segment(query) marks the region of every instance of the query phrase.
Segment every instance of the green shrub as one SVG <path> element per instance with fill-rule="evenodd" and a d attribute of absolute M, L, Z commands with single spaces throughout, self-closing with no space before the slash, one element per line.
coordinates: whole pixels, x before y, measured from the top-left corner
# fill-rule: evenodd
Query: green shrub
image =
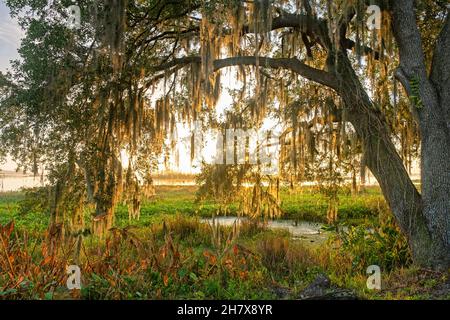
<path fill-rule="evenodd" d="M 49 200 L 48 189 L 45 187 L 38 187 L 36 188 L 24 189 L 24 197 L 19 203 L 19 211 L 18 209 L 19 214 L 24 215 L 32 212 L 35 213 L 49 213 Z"/>
<path fill-rule="evenodd" d="M 384 270 L 392 270 L 395 268 L 407 266 L 412 262 L 407 240 L 395 224 L 393 218 L 390 216 L 381 219 L 379 226 L 369 226 L 365 225 L 353 226 L 339 230 L 336 236 L 342 244 L 341 250 L 346 254 L 350 255 L 352 259 L 352 264 L 353 270 L 364 273 L 369 265 L 378 265 Z"/>

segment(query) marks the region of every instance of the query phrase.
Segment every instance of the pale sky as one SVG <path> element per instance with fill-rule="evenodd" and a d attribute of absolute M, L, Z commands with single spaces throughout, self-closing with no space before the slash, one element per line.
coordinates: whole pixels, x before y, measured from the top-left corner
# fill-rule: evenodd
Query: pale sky
<path fill-rule="evenodd" d="M 9 10 L 6 6 L 4 1 L 0 0 L 0 71 L 5 72 L 10 65 L 10 60 L 18 58 L 17 50 L 20 45 L 20 41 L 23 34 L 19 26 L 16 21 L 11 18 L 9 14 Z"/>
<path fill-rule="evenodd" d="M 18 58 L 19 56 L 17 50 L 20 45 L 20 41 L 23 33 L 17 22 L 11 18 L 9 14 L 9 10 L 3 0 L 0 0 L 0 71 L 5 73 L 10 66 L 10 61 Z M 0 163 L 0 169 L 7 170 L 16 170 L 16 165 L 10 161 L 5 162 L 7 163 Z"/>

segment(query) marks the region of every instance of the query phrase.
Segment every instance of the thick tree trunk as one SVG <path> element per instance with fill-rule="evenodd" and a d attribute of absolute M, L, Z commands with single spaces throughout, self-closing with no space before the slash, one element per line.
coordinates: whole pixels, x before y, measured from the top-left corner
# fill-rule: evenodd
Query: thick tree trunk
<path fill-rule="evenodd" d="M 417 26 L 413 0 L 397 0 L 391 2 L 393 21 L 393 30 L 399 48 L 400 64 L 396 74 L 409 95 L 415 97 L 414 107 L 421 133 L 422 142 L 421 155 L 422 193 L 423 213 L 431 239 L 430 256 L 429 265 L 437 268 L 450 268 L 450 117 L 448 97 L 449 99 L 450 93 L 450 18 L 448 13 L 441 32 L 436 44 L 430 76 L 428 74 L 423 52 L 421 36 Z M 414 87 L 410 84 L 414 82 Z"/>
<path fill-rule="evenodd" d="M 450 267 L 450 131 L 447 125 L 446 109 L 448 108 L 448 102 L 443 99 L 448 93 L 439 94 L 439 86 L 434 85 L 425 76 L 421 86 L 421 103 L 419 112 L 419 122 L 421 133 L 421 173 L 422 189 L 423 211 L 435 248 L 433 265 L 440 267 L 446 268 Z"/>
<path fill-rule="evenodd" d="M 424 141 L 423 154 L 423 199 L 412 182 L 391 140 L 388 127 L 382 114 L 370 100 L 353 70 L 347 57 L 343 54 L 339 60 L 336 72 L 341 78 L 341 88 L 339 92 L 343 99 L 348 112 L 348 119 L 354 127 L 364 146 L 364 155 L 367 165 L 378 181 L 385 197 L 401 229 L 408 238 L 414 261 L 419 265 L 429 267 L 445 268 L 449 266 L 450 251 L 443 240 L 443 235 L 449 232 L 448 224 L 449 192 L 445 196 L 441 191 L 447 188 L 447 178 L 450 171 L 444 172 L 447 170 L 450 157 L 444 158 L 449 149 L 437 131 L 433 131 L 432 139 Z M 444 215 L 447 209 L 447 221 L 443 221 Z M 440 191 L 436 192 L 436 182 Z"/>
<path fill-rule="evenodd" d="M 420 115 L 420 120 L 422 135 L 422 194 L 424 205 L 424 214 L 428 221 L 434 242 L 442 242 L 442 261 L 436 262 L 447 269 L 450 265 L 450 139 L 450 17 L 448 12 L 446 20 L 436 45 L 432 65 L 430 80 L 425 82 L 422 99 L 424 113 Z"/>
<path fill-rule="evenodd" d="M 423 212 L 428 224 L 428 228 L 431 234 L 432 242 L 436 245 L 431 249 L 434 250 L 432 265 L 439 267 L 446 268 L 450 268 L 450 140 L 446 134 L 445 125 L 445 120 L 442 118 L 433 123 L 433 126 L 427 130 L 422 130 L 421 171 L 423 208 Z"/>

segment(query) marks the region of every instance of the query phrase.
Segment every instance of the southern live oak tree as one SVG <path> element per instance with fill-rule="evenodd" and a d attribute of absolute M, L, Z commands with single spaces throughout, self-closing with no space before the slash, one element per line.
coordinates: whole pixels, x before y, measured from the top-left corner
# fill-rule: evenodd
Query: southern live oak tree
<path fill-rule="evenodd" d="M 8 1 L 14 14 L 29 7 L 38 15 L 21 18 L 27 34 L 21 49 L 23 61 L 15 64 L 15 79 L 2 81 L 4 87 L 3 118 L 9 119 L 2 131 L 2 144 L 8 146 L 18 146 L 16 155 L 23 163 L 46 162 L 55 174 L 53 215 L 55 224 L 62 221 L 57 210 L 64 196 L 73 192 L 77 176 L 87 191 L 78 197 L 96 204 L 94 223 L 104 228 L 111 224 L 114 206 L 124 187 L 130 191 L 133 211 L 138 210 L 140 188 L 135 173 L 142 159 L 159 151 L 165 134 L 172 131 L 177 120 L 196 120 L 213 110 L 220 94 L 222 69 L 234 67 L 236 79 L 245 84 L 240 96 L 243 101 L 251 87 L 254 104 L 249 105 L 256 122 L 261 120 L 266 106 L 286 108 L 314 93 L 329 96 L 328 103 L 321 103 L 321 112 L 330 114 L 342 124 L 350 124 L 359 140 L 364 163 L 375 176 L 402 232 L 407 236 L 415 263 L 436 268 L 448 268 L 450 264 L 450 108 L 450 20 L 445 1 L 382 0 L 376 1 L 277 0 L 229 1 L 185 0 L 175 1 L 155 0 L 141 1 L 109 0 L 93 5 L 94 1 L 81 1 L 82 25 L 79 30 L 67 30 L 62 23 L 64 2 L 54 1 L 50 9 L 45 7 L 46 1 Z M 420 194 L 411 180 L 393 141 L 398 128 L 389 120 L 399 101 L 393 74 L 405 89 L 411 109 L 405 116 L 415 120 L 409 124 L 420 131 L 422 180 Z M 381 29 L 370 32 L 366 28 L 367 6 L 377 4 L 382 10 Z M 131 164 L 126 171 L 119 160 L 120 152 L 125 149 L 130 153 Z M 303 78 L 315 84 L 313 90 L 302 93 Z M 7 114 L 21 115 L 14 122 Z"/>

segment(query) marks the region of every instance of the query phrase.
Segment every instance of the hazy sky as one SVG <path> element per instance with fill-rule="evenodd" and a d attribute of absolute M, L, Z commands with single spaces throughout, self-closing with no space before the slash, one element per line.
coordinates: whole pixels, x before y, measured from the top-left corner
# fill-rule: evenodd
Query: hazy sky
<path fill-rule="evenodd" d="M 10 60 L 16 59 L 18 56 L 17 49 L 20 44 L 20 40 L 22 36 L 22 32 L 16 21 L 12 20 L 9 14 L 9 10 L 6 6 L 4 1 L 0 0 L 0 71 L 4 72 L 8 68 L 10 64 Z"/>
<path fill-rule="evenodd" d="M 5 72 L 10 65 L 10 61 L 18 58 L 17 50 L 20 44 L 20 40 L 22 36 L 22 32 L 16 21 L 12 20 L 9 14 L 9 10 L 6 6 L 4 1 L 0 0 L 0 71 Z M 0 164 L 0 168 L 4 170 L 15 170 L 16 166 L 13 162 L 7 161 L 8 163 Z"/>

